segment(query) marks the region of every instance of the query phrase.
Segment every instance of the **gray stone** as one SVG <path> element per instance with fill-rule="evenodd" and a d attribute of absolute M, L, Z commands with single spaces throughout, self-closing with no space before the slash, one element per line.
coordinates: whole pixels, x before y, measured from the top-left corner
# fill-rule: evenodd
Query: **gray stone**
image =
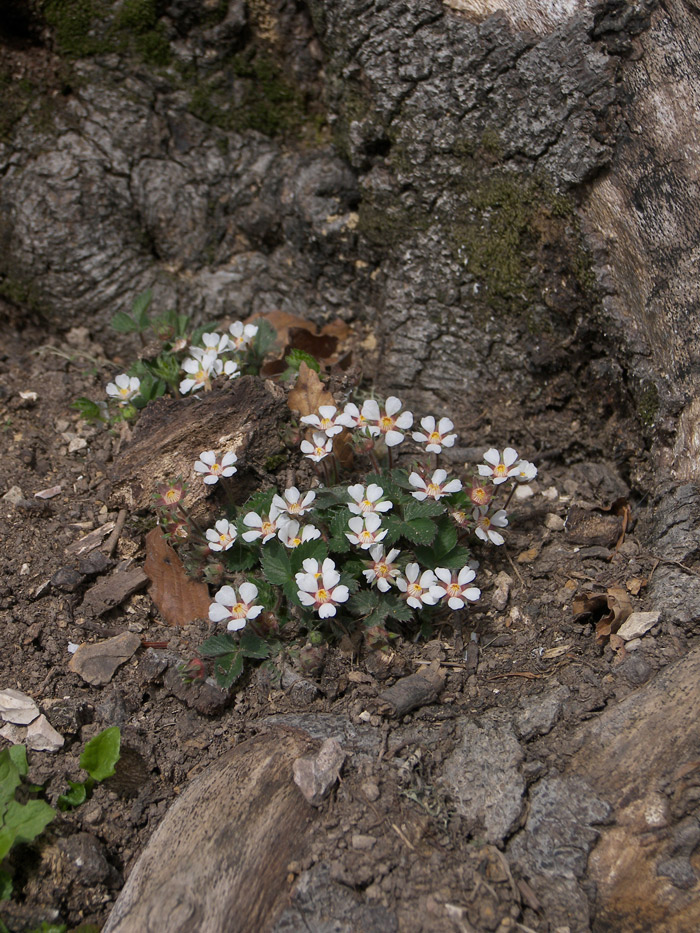
<path fill-rule="evenodd" d="M 97 884 L 106 880 L 110 873 L 110 867 L 105 856 L 103 848 L 98 839 L 88 833 L 81 832 L 64 839 L 59 839 L 58 847 L 70 867 L 71 875 L 75 875 L 75 880 L 82 885 L 89 886 Z"/>
<path fill-rule="evenodd" d="M 508 836 L 520 818 L 525 782 L 519 770 L 524 755 L 510 724 L 499 719 L 498 714 L 488 713 L 477 720 L 464 720 L 459 723 L 459 743 L 445 762 L 440 782 L 454 799 L 456 810 L 468 820 L 471 832 L 490 843 L 499 844 Z"/>
<path fill-rule="evenodd" d="M 70 670 L 80 675 L 86 682 L 97 686 L 109 683 L 117 669 L 130 658 L 141 645 L 141 639 L 137 634 L 127 632 L 114 637 L 97 643 L 80 645 L 71 658 L 69 665 Z"/>
<path fill-rule="evenodd" d="M 698 878 L 688 858 L 684 856 L 677 856 L 677 857 L 666 859 L 658 863 L 656 870 L 658 876 L 667 877 L 675 887 L 682 889 L 692 889 L 697 882 Z"/>
<path fill-rule="evenodd" d="M 560 715 L 563 704 L 569 697 L 571 692 L 567 686 L 559 686 L 553 690 L 543 695 L 531 697 L 521 700 L 520 705 L 521 709 L 518 713 L 515 720 L 515 727 L 518 734 L 521 739 L 527 740 L 536 735 L 545 735 L 551 730 Z"/>

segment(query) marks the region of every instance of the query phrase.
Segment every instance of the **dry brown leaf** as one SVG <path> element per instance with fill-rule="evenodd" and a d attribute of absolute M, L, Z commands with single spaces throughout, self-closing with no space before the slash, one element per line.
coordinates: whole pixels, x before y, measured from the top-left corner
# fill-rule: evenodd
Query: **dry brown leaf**
<path fill-rule="evenodd" d="M 198 618 L 207 618 L 210 600 L 207 584 L 197 582 L 188 578 L 179 556 L 167 542 L 161 529 L 157 527 L 149 532 L 146 538 L 146 556 L 144 570 L 151 582 L 149 594 L 168 625 L 185 625 Z"/>
<path fill-rule="evenodd" d="M 567 644 L 548 649 L 543 652 L 541 657 L 548 660 L 556 658 L 566 654 L 572 647 L 572 644 Z"/>
<path fill-rule="evenodd" d="M 301 417 L 317 413 L 321 405 L 328 405 L 335 406 L 335 401 L 330 393 L 326 390 L 317 373 L 304 362 L 301 362 L 299 370 L 299 374 L 294 387 L 289 393 L 287 405 L 293 411 L 298 411 Z"/>
<path fill-rule="evenodd" d="M 584 593 L 576 597 L 573 601 L 574 621 L 583 622 L 592 621 L 596 626 L 596 640 L 599 644 L 604 642 L 610 635 L 616 633 L 632 612 L 633 608 L 626 591 L 623 587 L 609 587 L 605 594 Z"/>
<path fill-rule="evenodd" d="M 336 351 L 338 344 L 338 338 L 331 335 L 315 334 L 305 328 L 295 327 L 289 329 L 289 336 L 284 355 L 289 354 L 294 348 L 309 354 L 319 361 L 329 360 Z"/>

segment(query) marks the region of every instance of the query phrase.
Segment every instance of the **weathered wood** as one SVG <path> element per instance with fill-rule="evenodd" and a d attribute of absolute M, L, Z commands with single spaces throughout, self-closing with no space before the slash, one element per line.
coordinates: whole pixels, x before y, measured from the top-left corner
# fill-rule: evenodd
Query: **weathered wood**
<path fill-rule="evenodd" d="M 595 930 L 615 930 L 632 933 L 693 933 L 700 928 L 700 883 L 697 879 L 700 862 L 691 838 L 686 844 L 671 824 L 691 815 L 696 808 L 700 777 L 700 649 L 696 648 L 681 660 L 665 669 L 653 680 L 579 730 L 580 749 L 572 760 L 571 770 L 582 777 L 614 807 L 615 823 L 605 829 L 589 860 L 588 876 L 597 886 Z"/>
<path fill-rule="evenodd" d="M 314 812 L 292 780 L 293 761 L 317 747 L 304 732 L 277 729 L 243 743 L 190 784 L 165 817 L 132 870 L 103 931 L 106 933 L 264 933 L 287 901 L 287 863 L 304 858 L 314 826 Z"/>

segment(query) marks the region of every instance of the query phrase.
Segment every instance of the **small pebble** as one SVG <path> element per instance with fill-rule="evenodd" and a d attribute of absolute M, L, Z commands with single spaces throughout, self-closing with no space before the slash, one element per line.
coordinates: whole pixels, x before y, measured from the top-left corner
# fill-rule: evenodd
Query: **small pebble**
<path fill-rule="evenodd" d="M 351 841 L 352 848 L 356 850 L 367 851 L 372 849 L 376 842 L 376 838 L 369 835 L 353 834 Z"/>
<path fill-rule="evenodd" d="M 553 486 L 542 491 L 541 495 L 549 501 L 555 501 L 559 498 L 559 494 L 557 488 Z"/>
<path fill-rule="evenodd" d="M 361 785 L 361 789 L 366 799 L 370 802 L 375 802 L 379 799 L 380 793 L 378 785 L 373 780 L 366 780 Z"/>
<path fill-rule="evenodd" d="M 565 525 L 565 520 L 560 516 L 553 513 L 548 513 L 545 519 L 545 527 L 553 531 L 560 531 L 564 529 Z"/>

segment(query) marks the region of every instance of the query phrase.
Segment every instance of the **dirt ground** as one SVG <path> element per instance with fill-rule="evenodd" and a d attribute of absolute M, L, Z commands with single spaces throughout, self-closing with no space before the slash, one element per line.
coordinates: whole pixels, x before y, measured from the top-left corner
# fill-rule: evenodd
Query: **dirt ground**
<path fill-rule="evenodd" d="M 86 591 L 118 569 L 143 566 L 144 515 L 129 514 L 109 565 L 88 573 L 66 549 L 91 531 L 117 519 L 118 511 L 110 497 L 117 435 L 82 423 L 69 405 L 77 396 L 101 397 L 105 383 L 126 363 L 119 343 L 98 345 L 80 328 L 61 336 L 6 324 L 0 332 L 0 683 L 31 695 L 66 742 L 58 752 L 30 752 L 30 778 L 45 785 L 50 802 L 81 774 L 77 759 L 86 741 L 108 726 L 121 726 L 125 761 L 115 780 L 97 786 L 91 799 L 75 811 L 59 814 L 37 845 L 23 848 L 15 862 L 15 896 L 0 911 L 10 931 L 28 930 L 44 921 L 103 924 L 134 864 L 171 804 L 191 780 L 233 747 L 277 722 L 313 726 L 330 721 L 357 746 L 344 765 L 341 783 L 322 807 L 310 854 L 288 866 L 288 885 L 301 912 L 304 894 L 296 882 L 312 865 L 373 911 L 371 919 L 355 921 L 355 929 L 446 930 L 553 931 L 555 927 L 533 890 L 510 868 L 502 847 L 485 842 L 483 831 L 464 817 L 445 783 L 436 779 L 458 742 L 458 722 L 492 711 L 510 713 L 558 686 L 564 693 L 552 723 L 534 734 L 521 733 L 522 773 L 527 783 L 564 769 L 575 727 L 608 705 L 619 701 L 687 649 L 681 632 L 657 624 L 634 650 L 597 643 L 592 622 L 574 621 L 573 600 L 581 592 L 622 587 L 636 609 L 646 609 L 644 593 L 656 560 L 639 545 L 634 524 L 643 521 L 647 455 L 641 430 L 600 382 L 585 399 L 575 392 L 572 374 L 556 376 L 537 397 L 498 405 L 498 418 L 482 415 L 467 443 L 469 448 L 512 445 L 540 468 L 532 497 L 515 505 L 505 547 L 477 549 L 482 597 L 457 627 L 444 625 L 430 642 L 400 638 L 387 656 L 355 651 L 343 644 L 330 646 L 321 669 L 304 683 L 250 669 L 226 703 L 175 683 L 173 660 L 190 658 L 210 630 L 206 621 L 175 629 L 164 624 L 145 589 L 95 617 L 79 610 Z M 69 669 L 69 645 L 96 641 L 125 632 L 136 633 L 142 645 L 105 686 L 92 686 Z M 376 712 L 376 698 L 387 686 L 433 660 L 440 660 L 447 679 L 438 701 L 395 720 Z M 618 499 L 629 504 L 631 520 L 622 536 L 623 515 L 605 511 Z M 46 500 L 35 495 L 53 486 L 61 490 Z M 288 918 L 280 929 L 305 929 Z M 468 647 L 478 637 L 478 656 Z"/>

